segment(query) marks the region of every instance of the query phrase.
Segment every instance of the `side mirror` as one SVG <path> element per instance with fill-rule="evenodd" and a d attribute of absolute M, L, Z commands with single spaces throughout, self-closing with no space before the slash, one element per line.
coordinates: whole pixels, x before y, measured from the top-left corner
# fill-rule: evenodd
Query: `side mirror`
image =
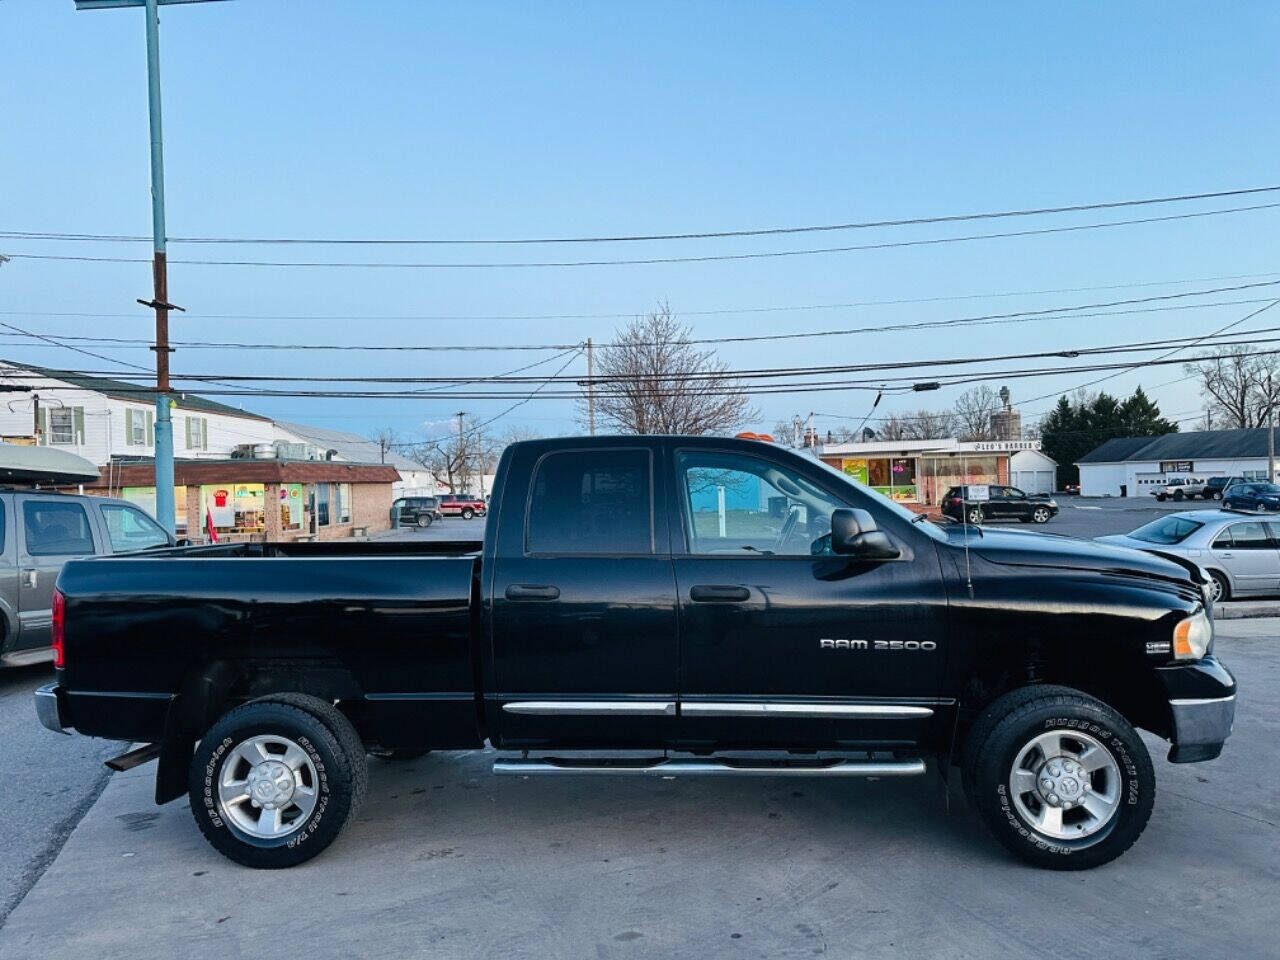
<path fill-rule="evenodd" d="M 893 560 L 901 556 L 900 551 L 886 534 L 879 530 L 873 517 L 868 511 L 860 509 L 841 508 L 834 511 L 831 517 L 831 541 L 833 553 L 860 560 Z"/>
<path fill-rule="evenodd" d="M 192 545 L 192 541 L 190 539 L 183 537 L 185 538 L 180 538 L 175 541 L 174 546 L 179 547 L 188 547 Z"/>

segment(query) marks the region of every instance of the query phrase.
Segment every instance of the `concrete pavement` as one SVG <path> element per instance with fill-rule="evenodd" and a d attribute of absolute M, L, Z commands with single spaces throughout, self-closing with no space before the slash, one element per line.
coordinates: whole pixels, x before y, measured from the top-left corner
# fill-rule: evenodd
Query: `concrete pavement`
<path fill-rule="evenodd" d="M 948 816 L 938 779 L 866 782 L 494 778 L 485 753 L 445 753 L 405 765 L 372 762 L 369 795 L 358 823 L 318 860 L 286 872 L 253 872 L 224 861 L 199 836 L 184 800 L 158 809 L 151 803 L 151 765 L 114 778 L 52 866 L 0 931 L 0 957 L 110 958 L 299 956 L 516 957 L 1030 957 L 1223 958 L 1274 954 L 1273 905 L 1280 900 L 1280 794 L 1273 782 L 1280 752 L 1280 620 L 1251 620 L 1220 624 L 1219 653 L 1240 678 L 1243 699 L 1225 756 L 1210 764 L 1170 766 L 1162 742 L 1149 738 L 1159 777 L 1155 813 L 1144 838 L 1118 862 L 1086 873 L 1051 873 L 1022 866 L 988 838 L 955 790 Z"/>
<path fill-rule="evenodd" d="M 57 735 L 37 724 L 32 698 L 33 690 L 53 677 L 51 665 L 0 669 L 0 728 L 3 732 L 3 746 L 0 750 L 0 925 L 53 858 L 106 783 L 108 775 L 101 761 L 121 751 L 118 743 Z"/>

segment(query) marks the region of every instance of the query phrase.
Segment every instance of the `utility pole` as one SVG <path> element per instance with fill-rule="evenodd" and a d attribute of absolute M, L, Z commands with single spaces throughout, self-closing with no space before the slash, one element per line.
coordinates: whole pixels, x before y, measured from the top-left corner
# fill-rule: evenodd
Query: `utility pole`
<path fill-rule="evenodd" d="M 594 436 L 596 431 L 595 418 L 595 395 L 593 375 L 593 339 L 589 337 L 586 342 L 588 407 L 588 416 L 589 434 Z"/>
<path fill-rule="evenodd" d="M 459 459 L 458 466 L 459 473 L 465 485 L 467 476 L 466 472 L 468 468 L 468 459 L 465 445 L 463 439 L 463 431 L 465 411 L 460 411 L 455 414 L 458 422 L 458 445 L 457 450 Z"/>
<path fill-rule="evenodd" d="M 1276 475 L 1275 468 L 1274 406 L 1275 402 L 1272 383 L 1272 374 L 1267 375 L 1267 401 L 1268 405 L 1267 418 L 1268 448 L 1268 481 L 1274 484 Z"/>
<path fill-rule="evenodd" d="M 170 400 L 168 322 L 170 309 L 177 309 L 168 301 L 164 179 L 162 137 L 158 21 L 158 7 L 163 4 L 183 2 L 202 2 L 202 0 L 76 0 L 77 10 L 88 10 L 144 6 L 148 81 L 153 241 L 153 296 L 151 301 L 137 301 L 155 310 L 156 335 L 153 348 L 156 354 L 156 408 L 154 429 L 155 451 L 156 520 L 172 535 L 175 531 L 174 474 L 174 454 Z"/>

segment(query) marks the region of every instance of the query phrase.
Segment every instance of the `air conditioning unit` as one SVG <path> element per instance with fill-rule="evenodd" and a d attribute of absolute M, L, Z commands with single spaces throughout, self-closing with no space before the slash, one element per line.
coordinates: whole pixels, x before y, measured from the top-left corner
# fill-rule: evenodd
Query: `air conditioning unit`
<path fill-rule="evenodd" d="M 274 446 L 277 458 L 284 460 L 309 460 L 313 458 L 310 445 L 300 442 L 277 441 Z"/>
<path fill-rule="evenodd" d="M 238 444 L 233 449 L 230 455 L 232 459 L 252 459 L 254 456 L 254 444 Z"/>

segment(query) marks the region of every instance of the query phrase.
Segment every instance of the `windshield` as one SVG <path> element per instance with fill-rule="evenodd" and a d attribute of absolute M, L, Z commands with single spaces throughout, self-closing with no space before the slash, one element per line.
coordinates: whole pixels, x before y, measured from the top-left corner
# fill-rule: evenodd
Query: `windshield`
<path fill-rule="evenodd" d="M 1194 532 L 1202 527 L 1202 523 L 1183 517 L 1161 517 L 1127 534 L 1130 538 L 1151 543 L 1170 545 L 1180 543 Z"/>
<path fill-rule="evenodd" d="M 873 499 L 881 506 L 908 522 L 912 522 L 937 538 L 945 540 L 945 534 L 937 525 L 880 493 L 861 483 L 834 467 L 818 459 L 818 465 L 845 485 L 852 487 L 864 495 Z"/>

